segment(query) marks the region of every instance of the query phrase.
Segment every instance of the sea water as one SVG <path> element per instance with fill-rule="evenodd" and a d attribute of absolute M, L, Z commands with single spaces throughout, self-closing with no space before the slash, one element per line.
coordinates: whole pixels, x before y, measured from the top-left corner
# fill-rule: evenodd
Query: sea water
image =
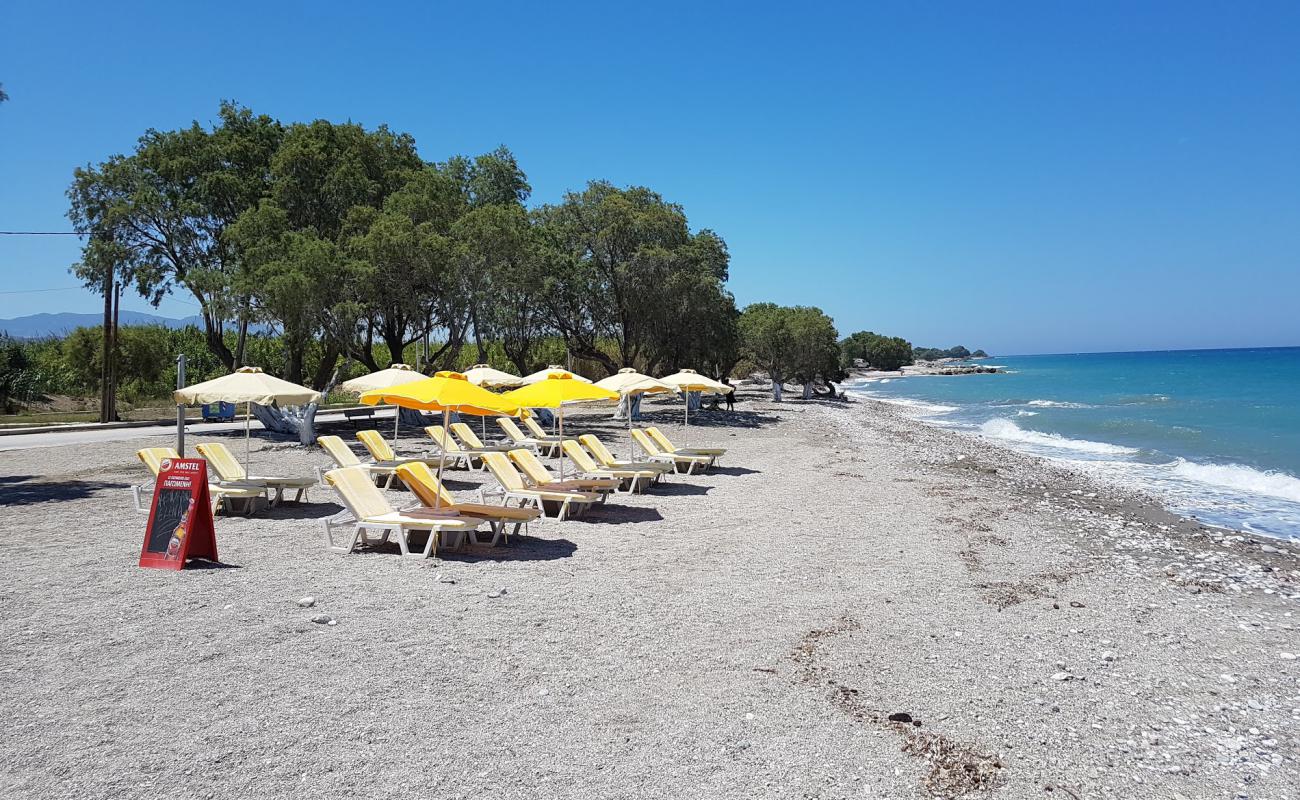
<path fill-rule="evenodd" d="M 849 381 L 844 387 L 850 392 L 906 406 L 917 416 L 929 422 L 964 430 L 1010 447 L 1060 461 L 1159 495 L 1170 509 L 1218 526 L 1300 540 L 1300 348 L 1258 349 L 1173 351 L 1005 357 L 981 363 L 1004 367 L 1005 373 L 952 376 L 916 376 Z"/>

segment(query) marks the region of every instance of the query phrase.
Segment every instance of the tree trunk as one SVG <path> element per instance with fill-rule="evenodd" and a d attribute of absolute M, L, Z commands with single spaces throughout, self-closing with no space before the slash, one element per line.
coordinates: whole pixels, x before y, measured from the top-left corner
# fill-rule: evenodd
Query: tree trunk
<path fill-rule="evenodd" d="M 247 299 L 245 299 L 244 304 L 241 310 L 235 350 L 233 355 L 234 359 L 234 363 L 238 366 L 242 366 L 245 360 L 248 326 L 249 328 Z"/>
<path fill-rule="evenodd" d="M 782 402 L 783 385 L 781 379 L 772 379 L 772 394 L 774 402 Z"/>
<path fill-rule="evenodd" d="M 812 382 L 806 382 L 803 384 L 802 397 L 803 400 L 812 399 L 814 386 Z"/>
<path fill-rule="evenodd" d="M 330 340 L 325 343 L 322 357 L 313 376 L 311 386 L 319 391 L 331 381 L 331 375 L 337 375 L 336 368 L 341 349 L 336 342 Z M 343 366 L 347 366 L 346 360 Z"/>
<path fill-rule="evenodd" d="M 614 413 L 613 420 L 628 420 L 629 412 L 633 421 L 641 419 L 640 408 L 643 394 L 636 394 L 634 395 L 625 395 L 621 396 Z"/>
<path fill-rule="evenodd" d="M 404 332 L 399 330 L 391 330 L 387 328 L 383 332 L 383 339 L 389 351 L 389 364 L 394 363 L 404 363 L 403 357 L 405 342 Z"/>

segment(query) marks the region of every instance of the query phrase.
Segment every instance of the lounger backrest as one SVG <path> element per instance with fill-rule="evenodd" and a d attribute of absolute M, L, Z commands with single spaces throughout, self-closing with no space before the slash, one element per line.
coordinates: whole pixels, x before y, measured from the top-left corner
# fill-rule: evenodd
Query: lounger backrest
<path fill-rule="evenodd" d="M 523 420 L 525 424 L 534 435 L 540 438 L 544 438 L 549 435 L 533 417 L 525 417 Z"/>
<path fill-rule="evenodd" d="M 243 466 L 238 462 L 224 443 L 212 442 L 197 445 L 196 449 L 212 466 L 223 481 L 239 481 L 248 478 Z"/>
<path fill-rule="evenodd" d="M 440 483 L 435 474 L 425 462 L 410 462 L 398 466 L 395 471 L 404 484 L 418 497 L 423 506 L 432 508 L 436 507 L 447 508 L 455 505 L 455 501 Z"/>
<path fill-rule="evenodd" d="M 451 424 L 451 429 L 469 448 L 478 450 L 484 448 L 484 444 L 477 436 L 468 424 L 461 422 Z"/>
<path fill-rule="evenodd" d="M 161 460 L 169 458 L 179 458 L 178 452 L 174 448 L 166 447 L 153 447 L 139 450 L 137 453 L 138 458 L 147 466 L 156 478 L 161 470 Z"/>
<path fill-rule="evenodd" d="M 360 466 L 361 462 L 341 438 L 335 435 L 325 435 L 317 438 L 317 442 L 321 447 L 335 462 L 338 467 Z"/>
<path fill-rule="evenodd" d="M 645 428 L 646 433 L 660 445 L 663 450 L 671 452 L 677 449 L 665 435 L 655 426 Z"/>
<path fill-rule="evenodd" d="M 395 461 L 395 454 L 384 438 L 374 429 L 358 431 L 357 437 L 364 445 L 374 459 L 380 462 Z"/>
<path fill-rule="evenodd" d="M 483 460 L 498 482 L 507 490 L 514 491 L 526 488 L 522 479 L 512 462 L 504 453 L 496 452 L 484 453 Z"/>
<path fill-rule="evenodd" d="M 655 441 L 642 430 L 636 429 L 631 432 L 634 440 L 641 448 L 651 455 L 660 455 L 664 453 Z"/>
<path fill-rule="evenodd" d="M 447 453 L 458 453 L 463 452 L 462 448 L 448 432 L 440 425 L 433 425 L 425 428 L 426 432 L 438 447 Z"/>
<path fill-rule="evenodd" d="M 610 450 L 593 434 L 585 434 L 579 437 L 579 441 L 588 448 L 595 457 L 597 461 L 606 466 L 611 466 L 617 462 Z"/>
<path fill-rule="evenodd" d="M 336 469 L 328 472 L 324 476 L 327 483 L 334 487 L 347 507 L 359 521 L 389 513 L 393 510 L 380 489 L 376 487 L 365 468 L 359 466 Z"/>
<path fill-rule="evenodd" d="M 531 450 L 521 448 L 509 451 L 509 457 L 535 484 L 542 485 L 553 482 L 555 478 Z"/>
<path fill-rule="evenodd" d="M 506 417 L 497 417 L 496 422 L 511 440 L 517 443 L 528 441 L 528 438 L 516 424 L 513 419 Z"/>
<path fill-rule="evenodd" d="M 599 466 L 591 457 L 579 444 L 577 440 L 567 439 L 562 442 L 562 447 L 565 453 L 582 472 L 595 472 L 599 470 Z"/>

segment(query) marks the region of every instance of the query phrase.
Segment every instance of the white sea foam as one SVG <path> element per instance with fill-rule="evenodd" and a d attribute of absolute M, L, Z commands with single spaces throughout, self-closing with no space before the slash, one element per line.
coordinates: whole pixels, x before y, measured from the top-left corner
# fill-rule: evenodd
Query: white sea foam
<path fill-rule="evenodd" d="M 1088 408 L 1092 407 L 1086 404 L 1072 402 L 1037 399 L 1028 401 L 1027 405 L 1038 407 L 1063 408 L 1079 409 L 1080 408 Z"/>
<path fill-rule="evenodd" d="M 1024 410 L 1023 409 L 1017 411 L 1015 415 L 1017 417 L 1025 417 L 1036 416 L 1040 412 Z"/>
<path fill-rule="evenodd" d="M 1003 417 L 985 421 L 980 427 L 980 433 L 987 437 L 1040 447 L 1102 455 L 1130 455 L 1138 452 L 1136 449 L 1107 443 L 1067 438 L 1058 434 L 1026 430 L 1022 429 L 1011 420 Z"/>
<path fill-rule="evenodd" d="M 924 415 L 932 415 L 945 414 L 958 410 L 956 406 L 951 406 L 929 403 L 912 399 L 871 395 L 867 395 L 871 399 L 893 405 L 899 406 Z"/>
<path fill-rule="evenodd" d="M 1253 494 L 1271 496 L 1300 503 L 1300 478 L 1281 471 L 1263 471 L 1239 464 L 1205 464 L 1178 459 L 1169 465 L 1171 473 L 1179 478 Z"/>

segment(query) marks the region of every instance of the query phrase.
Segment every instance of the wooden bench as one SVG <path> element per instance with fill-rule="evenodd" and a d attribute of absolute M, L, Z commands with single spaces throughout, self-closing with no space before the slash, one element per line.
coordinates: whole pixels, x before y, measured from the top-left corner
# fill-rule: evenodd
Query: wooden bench
<path fill-rule="evenodd" d="M 353 408 L 351 409 L 345 409 L 344 412 L 345 418 L 349 420 L 354 420 L 360 418 L 369 418 L 374 416 L 374 408 Z"/>

